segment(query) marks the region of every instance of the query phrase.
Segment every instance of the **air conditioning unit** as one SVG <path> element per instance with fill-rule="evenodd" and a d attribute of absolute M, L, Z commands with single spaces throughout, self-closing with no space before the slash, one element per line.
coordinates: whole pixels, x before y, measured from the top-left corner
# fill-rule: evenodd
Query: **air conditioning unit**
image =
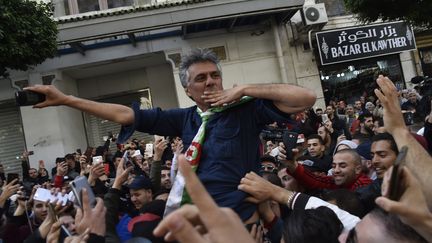
<path fill-rule="evenodd" d="M 303 21 L 305 25 L 313 25 L 327 23 L 328 19 L 324 3 L 320 3 L 318 4 L 308 5 L 304 5 L 302 11 L 302 15 Z"/>

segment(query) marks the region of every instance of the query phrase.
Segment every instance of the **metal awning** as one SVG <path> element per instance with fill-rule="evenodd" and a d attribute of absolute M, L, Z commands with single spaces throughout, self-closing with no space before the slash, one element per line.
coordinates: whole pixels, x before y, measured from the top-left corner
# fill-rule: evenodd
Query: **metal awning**
<path fill-rule="evenodd" d="M 257 24 L 270 17 L 275 16 L 277 21 L 281 22 L 288 21 L 297 10 L 304 4 L 304 0 L 222 0 L 202 1 L 183 1 L 187 4 L 176 4 L 161 8 L 149 8 L 144 11 L 130 11 L 123 14 L 100 14 L 95 17 L 88 16 L 81 19 L 74 18 L 75 21 L 59 20 L 59 25 L 58 44 L 62 45 L 104 38 L 121 35 L 129 35 L 140 32 L 175 27 L 181 27 L 183 31 L 183 35 L 191 33 L 223 28 L 230 29 L 239 26 Z"/>

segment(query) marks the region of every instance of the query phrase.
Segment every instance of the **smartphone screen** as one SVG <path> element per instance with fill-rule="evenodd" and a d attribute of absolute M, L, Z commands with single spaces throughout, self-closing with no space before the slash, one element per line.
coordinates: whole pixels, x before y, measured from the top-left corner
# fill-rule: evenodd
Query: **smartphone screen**
<path fill-rule="evenodd" d="M 153 157 L 153 145 L 152 143 L 148 143 L 147 145 L 146 143 L 145 154 L 148 158 L 149 157 Z"/>
<path fill-rule="evenodd" d="M 283 141 L 285 148 L 286 153 L 286 157 L 288 160 L 293 159 L 293 156 L 292 149 L 296 148 L 297 144 L 298 134 L 294 132 L 291 132 L 285 131 L 283 135 Z"/>
<path fill-rule="evenodd" d="M 321 115 L 322 121 L 322 123 L 325 124 L 329 119 L 327 114 L 323 114 Z"/>
<path fill-rule="evenodd" d="M 97 165 L 103 162 L 103 157 L 101 156 L 94 156 L 93 159 L 92 163 L 93 165 Z"/>
<path fill-rule="evenodd" d="M 74 181 L 70 182 L 71 187 L 74 194 L 76 203 L 82 208 L 83 205 L 82 200 L 82 192 L 83 188 L 86 188 L 88 195 L 91 208 L 92 206 L 93 208 L 96 204 L 96 198 L 88 182 L 86 177 L 82 176 L 83 177 L 77 177 Z"/>

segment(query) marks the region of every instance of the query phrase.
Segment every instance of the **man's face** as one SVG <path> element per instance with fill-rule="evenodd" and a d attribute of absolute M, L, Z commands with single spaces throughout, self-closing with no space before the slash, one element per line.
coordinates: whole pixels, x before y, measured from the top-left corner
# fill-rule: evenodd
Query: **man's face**
<path fill-rule="evenodd" d="M 397 155 L 391 148 L 390 142 L 386 140 L 381 140 L 379 141 L 373 142 L 371 146 L 371 153 L 373 157 L 372 159 L 372 163 L 375 169 L 378 178 L 383 178 L 385 173 L 389 167 L 391 167 L 394 163 L 397 157 Z"/>
<path fill-rule="evenodd" d="M 172 165 L 172 161 L 170 160 L 166 160 L 165 162 L 165 166 L 169 168 L 171 168 Z"/>
<path fill-rule="evenodd" d="M 417 99 L 417 97 L 415 93 L 409 93 L 408 100 L 412 103 L 416 103 Z"/>
<path fill-rule="evenodd" d="M 346 109 L 346 115 L 351 116 L 355 115 L 354 114 L 354 110 L 353 106 L 347 106 Z"/>
<path fill-rule="evenodd" d="M 74 169 L 75 167 L 75 160 L 73 159 L 66 159 L 67 164 L 69 169 Z"/>
<path fill-rule="evenodd" d="M 381 127 L 379 124 L 379 121 L 375 121 L 374 124 L 373 130 L 374 134 L 383 133 L 385 133 L 386 132 L 385 127 Z"/>
<path fill-rule="evenodd" d="M 393 243 L 407 242 L 405 241 L 396 239 L 396 238 L 388 234 L 386 229 L 382 222 L 374 218 L 371 214 L 367 214 L 350 232 L 346 232 L 342 233 L 339 237 L 339 242 L 360 242 L 364 243 L 385 242 L 395 242 Z M 348 239 L 346 238 L 351 234 L 353 236 Z"/>
<path fill-rule="evenodd" d="M 317 110 L 316 109 L 316 113 L 319 117 L 320 116 L 323 114 L 323 110 L 321 109 Z"/>
<path fill-rule="evenodd" d="M 334 110 L 332 106 L 327 106 L 326 109 L 325 113 L 329 115 L 334 113 Z"/>
<path fill-rule="evenodd" d="M 338 107 L 341 109 L 345 109 L 346 105 L 344 101 L 339 101 L 338 103 Z"/>
<path fill-rule="evenodd" d="M 370 131 L 372 131 L 374 127 L 373 118 L 371 117 L 365 117 L 364 123 L 364 127 L 368 129 L 370 129 Z"/>
<path fill-rule="evenodd" d="M 297 180 L 293 177 L 287 173 L 286 169 L 283 169 L 278 172 L 278 175 L 281 180 L 283 187 L 288 190 L 294 191 L 298 191 L 299 187 Z"/>
<path fill-rule="evenodd" d="M 351 154 L 347 153 L 338 153 L 333 156 L 332 171 L 333 169 L 333 177 L 336 185 L 341 186 L 349 185 L 355 181 L 358 174 L 360 174 L 361 170 L 361 166 L 354 161 L 354 157 Z"/>
<path fill-rule="evenodd" d="M 361 110 L 362 106 L 362 105 L 361 101 L 357 100 L 359 101 L 355 101 L 354 106 L 355 109 L 357 110 Z"/>
<path fill-rule="evenodd" d="M 150 168 L 148 160 L 144 160 L 142 163 L 142 170 L 148 174 L 149 174 L 150 170 Z"/>
<path fill-rule="evenodd" d="M 216 91 L 223 90 L 221 73 L 215 64 L 211 62 L 202 62 L 200 63 L 196 63 L 191 65 L 188 70 L 188 78 L 189 78 L 187 86 L 185 89 L 187 95 L 191 97 L 196 103 L 199 107 L 203 108 L 208 108 L 210 105 L 203 100 L 202 96 L 205 91 Z"/>
<path fill-rule="evenodd" d="M 36 200 L 34 201 L 33 210 L 36 219 L 42 221 L 47 217 L 48 213 L 48 209 L 45 202 L 40 201 Z"/>
<path fill-rule="evenodd" d="M 131 201 L 134 205 L 137 210 L 138 210 L 144 206 L 147 203 L 152 201 L 152 193 L 150 189 L 130 189 Z"/>
<path fill-rule="evenodd" d="M 69 232 L 73 235 L 76 233 L 75 221 L 73 217 L 69 215 L 64 215 L 59 218 L 59 221 L 66 227 Z"/>
<path fill-rule="evenodd" d="M 318 128 L 317 133 L 324 141 L 326 140 L 327 132 L 324 126 L 322 126 Z"/>
<path fill-rule="evenodd" d="M 29 177 L 35 179 L 38 177 L 38 174 L 36 169 L 30 169 L 29 172 Z"/>
<path fill-rule="evenodd" d="M 165 188 L 166 189 L 171 189 L 172 184 L 170 178 L 170 170 L 161 170 L 161 186 Z"/>
<path fill-rule="evenodd" d="M 315 157 L 320 157 L 324 151 L 325 149 L 324 145 L 321 144 L 319 140 L 314 138 L 315 139 L 310 139 L 307 141 L 308 147 L 308 152 L 310 156 Z"/>

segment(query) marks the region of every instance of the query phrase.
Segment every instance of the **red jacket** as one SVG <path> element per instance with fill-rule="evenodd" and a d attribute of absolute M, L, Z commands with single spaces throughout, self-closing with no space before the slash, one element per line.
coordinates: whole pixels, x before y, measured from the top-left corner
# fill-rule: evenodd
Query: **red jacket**
<path fill-rule="evenodd" d="M 307 169 L 304 168 L 303 165 L 299 164 L 296 169 L 292 175 L 287 169 L 287 173 L 291 174 L 299 183 L 309 189 L 338 189 L 342 188 L 347 189 L 353 191 L 359 188 L 367 185 L 372 183 L 372 180 L 367 176 L 361 173 L 354 182 L 348 185 L 340 186 L 336 185 L 332 176 L 326 176 L 316 175 Z"/>

